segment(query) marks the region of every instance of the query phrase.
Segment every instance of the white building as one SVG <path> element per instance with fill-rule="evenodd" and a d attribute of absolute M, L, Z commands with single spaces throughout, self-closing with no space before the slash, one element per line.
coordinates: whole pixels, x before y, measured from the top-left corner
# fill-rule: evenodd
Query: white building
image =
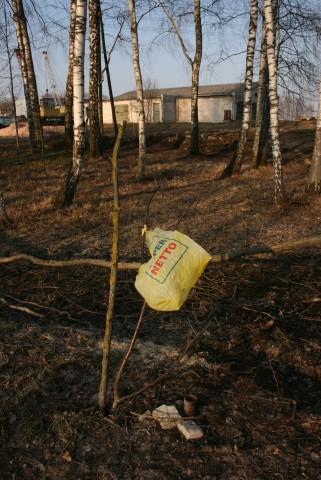
<path fill-rule="evenodd" d="M 198 102 L 199 122 L 215 123 L 240 119 L 242 115 L 244 84 L 238 83 L 231 84 L 209 85 L 199 87 L 199 98 Z M 148 122 L 156 123 L 161 122 L 165 123 L 176 122 L 190 122 L 191 118 L 191 87 L 172 88 L 156 89 L 145 91 L 144 97 L 146 120 Z M 124 120 L 130 123 L 137 123 L 138 119 L 136 96 L 136 91 L 130 91 L 114 98 L 118 123 Z M 112 123 L 111 105 L 109 100 L 105 100 L 103 104 L 103 115 L 104 123 Z M 252 101 L 254 112 L 256 107 L 256 98 L 257 84 L 254 84 Z"/>

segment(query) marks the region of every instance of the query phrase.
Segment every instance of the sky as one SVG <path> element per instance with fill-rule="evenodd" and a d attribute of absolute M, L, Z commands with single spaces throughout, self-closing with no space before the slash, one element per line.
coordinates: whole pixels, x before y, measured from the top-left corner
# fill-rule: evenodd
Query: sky
<path fill-rule="evenodd" d="M 142 74 L 144 79 L 152 82 L 158 88 L 191 85 L 191 73 L 190 68 L 180 50 L 175 37 L 165 37 L 155 42 L 155 37 L 161 35 L 164 30 L 160 17 L 155 15 L 144 18 L 139 27 L 140 50 Z M 203 56 L 200 79 L 200 84 L 229 83 L 244 81 L 245 53 L 235 56 L 221 64 L 212 65 L 219 57 L 222 47 L 230 52 L 244 51 L 246 47 L 246 34 L 247 26 L 245 18 L 236 22 L 223 32 L 208 32 L 206 25 L 204 29 Z M 60 41 L 45 38 L 34 33 L 34 61 L 40 95 L 44 93 L 48 84 L 46 77 L 43 57 L 41 51 L 47 50 L 58 89 L 62 94 L 64 90 L 68 65 L 68 45 L 67 30 L 54 28 Z M 114 93 L 116 95 L 135 89 L 135 84 L 131 56 L 131 43 L 125 41 L 115 49 L 111 57 L 110 67 Z M 48 9 L 42 13 L 53 19 L 60 25 L 68 26 L 68 14 L 62 9 L 53 8 L 48 5 Z M 106 40 L 109 47 L 113 42 L 113 38 L 117 31 L 115 22 L 106 18 L 105 23 Z M 192 46 L 194 34 L 192 25 L 186 25 L 182 29 L 186 43 Z M 86 71 L 86 84 L 88 90 L 88 44 L 87 42 L 86 54 L 87 58 Z M 106 79 L 103 84 L 103 93 L 108 96 Z M 125 30 L 125 37 L 129 32 Z"/>
<path fill-rule="evenodd" d="M 245 55 L 248 31 L 249 14 L 248 10 L 249 0 L 224 0 L 223 5 L 232 5 L 238 15 L 222 29 L 213 28 L 214 15 L 203 16 L 203 57 L 200 78 L 200 85 L 223 83 L 243 82 L 245 74 Z M 168 28 L 164 14 L 158 11 L 144 17 L 139 24 L 140 55 L 143 80 L 147 83 L 152 83 L 154 88 L 187 86 L 191 84 L 191 69 L 182 53 L 175 35 L 165 35 Z M 41 23 L 31 10 L 27 14 L 31 34 L 33 55 L 38 85 L 39 95 L 43 95 L 49 86 L 45 70 L 42 51 L 47 50 L 59 93 L 64 95 L 68 64 L 68 52 L 69 0 L 43 0 L 38 2 L 41 16 L 47 23 L 52 36 L 45 36 L 41 31 Z M 114 96 L 136 89 L 131 56 L 131 47 L 127 23 L 123 33 L 124 39 L 112 53 L 110 67 Z M 118 22 L 105 14 L 104 18 L 107 49 L 111 47 L 118 29 Z M 181 31 L 188 47 L 190 55 L 193 56 L 194 28 L 192 20 L 181 27 Z M 87 37 L 85 75 L 85 88 L 88 93 L 88 58 L 89 50 Z M 108 96 L 106 78 L 103 83 L 103 95 Z M 23 96 L 20 80 L 17 90 L 17 96 Z M 16 46 L 15 35 L 13 31 L 12 40 L 12 49 Z M 217 62 L 221 55 L 228 58 L 223 62 Z M 257 40 L 257 60 L 261 40 Z M 114 4 L 119 5 L 122 1 L 127 4 L 126 0 L 119 0 Z M 102 5 L 108 5 L 107 0 Z M 18 72 L 17 79 L 21 78 Z"/>

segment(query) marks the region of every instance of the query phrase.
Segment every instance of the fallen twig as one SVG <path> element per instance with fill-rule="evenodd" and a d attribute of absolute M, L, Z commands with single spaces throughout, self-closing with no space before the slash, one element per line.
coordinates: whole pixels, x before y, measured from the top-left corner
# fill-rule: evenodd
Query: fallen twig
<path fill-rule="evenodd" d="M 30 255 L 24 254 L 18 254 L 13 256 L 0 258 L 0 264 L 7 264 L 14 263 L 20 261 L 26 261 L 40 266 L 57 267 L 69 267 L 85 265 L 103 268 L 111 268 L 112 262 L 100 259 L 85 259 L 63 260 L 46 260 L 35 257 Z M 119 262 L 116 267 L 120 270 L 137 270 L 141 263 L 129 262 Z"/>
<path fill-rule="evenodd" d="M 0 302 L 9 308 L 19 311 L 29 314 L 38 318 L 43 318 L 43 315 L 36 312 L 32 310 L 27 307 L 10 304 L 2 297 L 0 297 Z"/>

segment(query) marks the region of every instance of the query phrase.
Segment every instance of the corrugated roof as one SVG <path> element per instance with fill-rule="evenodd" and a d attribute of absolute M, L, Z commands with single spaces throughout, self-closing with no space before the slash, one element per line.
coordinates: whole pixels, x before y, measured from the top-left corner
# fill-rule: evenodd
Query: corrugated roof
<path fill-rule="evenodd" d="M 199 86 L 199 96 L 214 96 L 239 95 L 243 93 L 244 87 L 244 83 L 231 83 L 229 84 L 203 85 Z M 187 86 L 185 87 L 164 88 L 149 90 L 145 91 L 145 98 L 156 98 L 162 95 L 166 95 L 178 97 L 191 97 L 191 86 Z M 136 98 L 136 90 L 132 90 L 124 93 L 116 97 L 115 96 L 115 100 L 132 100 Z M 255 87 L 257 84 L 255 81 Z"/>

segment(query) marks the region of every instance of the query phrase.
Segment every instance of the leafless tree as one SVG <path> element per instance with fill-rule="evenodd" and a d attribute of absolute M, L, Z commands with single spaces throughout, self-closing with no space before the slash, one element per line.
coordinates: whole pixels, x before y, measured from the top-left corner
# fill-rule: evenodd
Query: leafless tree
<path fill-rule="evenodd" d="M 101 80 L 101 61 L 100 38 L 100 27 L 101 13 L 100 0 L 89 0 L 89 19 L 90 41 L 90 62 L 89 85 L 89 154 L 91 158 L 98 158 L 101 154 L 101 129 L 100 124 L 102 120 L 100 111 L 101 103 L 101 96 L 100 92 Z"/>
<path fill-rule="evenodd" d="M 279 100 L 279 114 L 281 120 L 291 120 L 303 118 L 309 118 L 313 117 L 314 111 L 312 103 L 304 97 L 299 97 L 296 95 L 288 92 L 284 92 L 280 91 Z"/>
<path fill-rule="evenodd" d="M 73 115 L 74 119 L 73 124 L 73 153 L 72 162 L 67 176 L 63 204 L 63 206 L 68 206 L 72 204 L 82 169 L 85 151 L 85 129 L 84 106 L 84 67 L 85 45 L 86 22 L 87 16 L 87 0 L 76 0 L 75 23 L 74 53 L 73 66 Z"/>
<path fill-rule="evenodd" d="M 24 88 L 27 110 L 27 115 L 29 130 L 30 142 L 32 150 L 36 150 L 43 149 L 43 138 L 40 118 L 40 114 L 38 92 L 30 42 L 23 2 L 22 0 L 12 0 L 12 6 L 13 18 L 15 26 L 19 50 L 17 51 L 20 62 Z"/>
<path fill-rule="evenodd" d="M 144 161 L 146 153 L 146 143 L 145 120 L 143 85 L 140 63 L 138 28 L 136 8 L 136 0 L 128 0 L 128 7 L 130 22 L 132 53 L 132 58 L 135 77 L 136 87 L 137 103 L 138 115 L 139 149 L 137 169 L 137 178 L 141 180 L 144 176 L 145 163 Z"/>
<path fill-rule="evenodd" d="M 10 51 L 9 38 L 10 35 L 9 30 L 7 10 L 6 0 L 2 0 L 3 22 L 0 27 L 0 36 L 5 48 L 7 56 L 8 63 L 9 77 L 10 87 L 9 87 L 12 105 L 11 108 L 11 115 L 13 112 L 14 123 L 15 121 L 16 138 L 16 142 L 17 150 L 19 150 L 19 141 L 18 124 L 16 110 L 16 106 L 14 90 L 13 74 L 12 65 L 12 55 Z"/>
<path fill-rule="evenodd" d="M 178 23 L 175 19 L 175 11 L 180 10 L 179 17 L 182 13 L 182 5 L 177 5 L 182 2 L 164 1 L 160 1 L 159 3 L 165 14 L 176 36 L 182 51 L 187 61 L 191 68 L 192 74 L 192 85 L 191 108 L 191 141 L 190 152 L 193 156 L 199 154 L 199 132 L 198 107 L 199 79 L 203 48 L 201 10 L 201 0 L 193 0 L 193 11 L 195 38 L 195 50 L 193 58 L 189 53 L 186 42 L 183 37 Z M 186 12 L 190 12 L 188 5 L 183 5 L 183 10 L 185 16 Z"/>
<path fill-rule="evenodd" d="M 102 73 L 106 73 L 107 82 L 109 97 L 111 108 L 112 116 L 115 138 L 117 138 L 118 133 L 118 129 L 114 99 L 111 77 L 110 66 L 110 62 L 111 56 L 118 43 L 123 39 L 122 35 L 122 31 L 125 24 L 127 12 L 125 13 L 124 9 L 122 9 L 122 5 L 118 5 L 116 11 L 111 17 L 114 23 L 118 25 L 118 30 L 114 38 L 110 49 L 107 52 L 103 15 L 101 15 L 100 23 L 101 33 L 101 37 L 103 53 L 104 61 L 105 66 Z"/>
<path fill-rule="evenodd" d="M 253 71 L 257 28 L 258 10 L 258 0 L 250 0 L 250 17 L 248 33 L 248 37 L 246 61 L 246 67 L 243 102 L 243 116 L 241 132 L 236 153 L 229 162 L 223 174 L 223 177 L 232 175 L 234 171 L 240 172 L 243 161 L 245 148 L 247 141 L 249 129 L 251 124 L 252 102 Z"/>
<path fill-rule="evenodd" d="M 319 103 L 317 119 L 315 139 L 314 149 L 313 154 L 310 172 L 309 181 L 309 189 L 317 193 L 321 193 L 321 80 L 320 82 L 319 99 Z"/>
<path fill-rule="evenodd" d="M 270 125 L 272 141 L 272 150 L 274 174 L 274 198 L 277 205 L 281 204 L 284 198 L 284 193 L 282 169 L 282 159 L 279 134 L 279 107 L 277 83 L 278 73 L 275 46 L 275 30 L 276 32 L 275 19 L 273 13 L 273 2 L 278 1 L 279 0 L 264 0 L 264 10 L 266 29 L 266 34 L 267 56 L 269 72 L 269 89 L 270 111 Z"/>
<path fill-rule="evenodd" d="M 75 22 L 76 0 L 70 0 L 70 12 L 69 35 L 69 48 L 68 69 L 67 80 L 66 84 L 65 105 L 65 135 L 67 144 L 70 146 L 72 145 L 73 135 L 73 114 L 72 110 L 73 100 L 73 77 L 74 49 L 75 27 Z"/>
<path fill-rule="evenodd" d="M 316 89 L 318 81 L 317 71 L 316 67 L 317 61 L 318 43 L 321 33 L 321 18 L 319 2 L 312 0 L 279 0 L 276 16 L 277 29 L 276 48 L 277 52 L 278 74 L 278 83 L 283 91 L 299 97 L 303 95 L 307 96 Z"/>
<path fill-rule="evenodd" d="M 265 22 L 263 18 L 261 41 L 258 84 L 257 95 L 257 101 L 255 125 L 255 131 L 252 152 L 252 160 L 254 166 L 258 167 L 263 161 L 267 147 L 268 134 L 270 125 L 269 106 L 268 83 L 269 83 L 268 70 L 267 56 L 266 41 Z"/>

